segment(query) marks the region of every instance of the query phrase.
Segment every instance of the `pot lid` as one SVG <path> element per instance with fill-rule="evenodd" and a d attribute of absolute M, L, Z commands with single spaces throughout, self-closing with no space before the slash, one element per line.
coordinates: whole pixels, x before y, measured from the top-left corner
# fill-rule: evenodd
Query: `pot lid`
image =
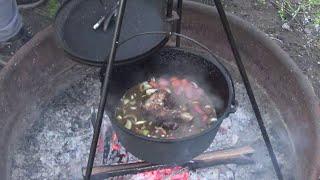
<path fill-rule="evenodd" d="M 58 41 L 65 51 L 75 59 L 85 64 L 98 65 L 102 65 L 111 48 L 115 25 L 115 18 L 113 14 L 116 14 L 117 0 L 70 0 L 61 7 L 56 15 L 55 24 L 55 29 Z M 166 1 L 152 0 L 131 0 L 127 2 L 120 37 L 120 43 L 128 38 L 140 33 L 152 31 L 170 31 L 171 25 L 166 19 L 165 13 L 166 5 Z M 163 35 L 148 35 L 136 37 L 120 45 L 118 49 L 115 61 L 116 65 L 122 64 L 142 59 L 153 53 L 163 47 L 168 40 L 167 36 Z M 108 17 L 112 17 L 108 24 L 108 28 L 104 29 L 104 23 Z M 99 28 L 94 29 L 94 25 L 100 20 L 104 20 Z"/>

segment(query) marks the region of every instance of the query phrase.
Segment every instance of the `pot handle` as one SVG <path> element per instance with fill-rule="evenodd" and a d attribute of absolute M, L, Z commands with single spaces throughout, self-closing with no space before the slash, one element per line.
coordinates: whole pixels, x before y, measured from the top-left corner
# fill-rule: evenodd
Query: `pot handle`
<path fill-rule="evenodd" d="M 151 35 L 164 35 L 168 38 L 170 38 L 172 36 L 180 37 L 190 41 L 192 42 L 201 48 L 209 53 L 213 58 L 217 59 L 217 62 L 224 67 L 220 61 L 218 60 L 219 58 L 213 53 L 211 51 L 208 47 L 196 40 L 188 36 L 178 33 L 174 32 L 158 31 L 151 31 L 149 32 L 145 32 L 136 34 L 120 42 L 119 41 L 119 46 L 123 45 L 124 44 L 132 39 L 133 39 L 140 36 Z"/>

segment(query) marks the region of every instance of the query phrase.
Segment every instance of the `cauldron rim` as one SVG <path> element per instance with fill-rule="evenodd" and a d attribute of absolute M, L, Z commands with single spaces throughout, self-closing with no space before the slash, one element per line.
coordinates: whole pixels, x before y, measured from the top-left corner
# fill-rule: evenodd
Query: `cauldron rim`
<path fill-rule="evenodd" d="M 111 121 L 113 126 L 115 125 L 118 128 L 132 136 L 151 142 L 160 143 L 174 143 L 187 141 L 198 138 L 199 137 L 204 136 L 212 131 L 216 130 L 216 128 L 219 128 L 224 119 L 228 117 L 230 113 L 234 113 L 235 111 L 236 105 L 237 103 L 235 99 L 235 95 L 234 84 L 230 74 L 226 67 L 221 63 L 217 57 L 208 56 L 196 51 L 188 48 L 184 48 L 172 47 L 168 46 L 161 49 L 163 50 L 173 50 L 182 52 L 186 52 L 196 56 L 198 56 L 208 62 L 209 62 L 215 66 L 223 76 L 224 79 L 227 84 L 228 89 L 229 91 L 228 93 L 229 97 L 227 103 L 227 105 L 225 109 L 220 117 L 218 117 L 218 121 L 212 126 L 197 134 L 191 136 L 187 136 L 182 138 L 172 139 L 156 138 L 140 135 L 128 129 L 127 129 L 116 120 L 115 116 L 115 112 L 111 112 L 110 121 Z M 157 54 L 161 52 L 161 50 L 160 51 L 155 54 Z"/>

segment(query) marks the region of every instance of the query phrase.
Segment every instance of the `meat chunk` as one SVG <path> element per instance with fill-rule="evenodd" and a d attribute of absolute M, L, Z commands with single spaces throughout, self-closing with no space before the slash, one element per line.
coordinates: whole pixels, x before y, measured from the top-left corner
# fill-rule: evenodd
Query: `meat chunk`
<path fill-rule="evenodd" d="M 164 122 L 166 119 L 170 119 L 174 118 L 174 111 L 170 110 L 170 101 L 170 95 L 167 91 L 163 90 L 158 90 L 152 94 L 142 105 L 142 108 L 146 115 L 153 116 L 158 121 Z"/>
<path fill-rule="evenodd" d="M 164 107 L 164 102 L 167 97 L 168 96 L 166 92 L 161 90 L 157 90 L 146 100 L 144 104 L 142 104 L 143 109 L 147 111 L 153 111 L 158 110 Z"/>
<path fill-rule="evenodd" d="M 178 128 L 178 124 L 177 121 L 182 121 L 189 122 L 193 120 L 193 116 L 189 113 L 185 112 L 181 112 L 178 107 L 174 104 L 175 100 L 168 91 L 164 90 L 158 90 L 152 94 L 142 105 L 143 113 L 151 118 L 147 118 L 149 119 L 153 119 L 157 125 L 161 126 L 166 129 L 169 129 L 174 130 Z"/>

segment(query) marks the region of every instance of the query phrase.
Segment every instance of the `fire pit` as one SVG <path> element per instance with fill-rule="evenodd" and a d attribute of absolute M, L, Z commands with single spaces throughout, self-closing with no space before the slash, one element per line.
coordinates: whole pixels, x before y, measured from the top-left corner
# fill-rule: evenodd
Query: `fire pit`
<path fill-rule="evenodd" d="M 18 52 L 11 60 L 6 68 L 1 71 L 0 78 L 0 92 L 1 136 L 0 143 L 2 148 L 0 151 L 2 159 L 0 166 L 0 172 L 5 179 L 24 177 L 24 172 L 20 168 L 27 162 L 40 162 L 32 165 L 37 168 L 47 162 L 52 162 L 49 156 L 43 157 L 45 153 L 60 153 L 60 147 L 53 150 L 49 144 L 60 145 L 57 141 L 57 134 L 49 134 L 56 131 L 49 130 L 67 130 L 78 123 L 77 127 L 83 138 L 75 142 L 79 144 L 66 145 L 66 150 L 79 151 L 78 156 L 68 158 L 70 159 L 77 158 L 86 160 L 88 152 L 88 138 L 91 134 L 90 129 L 90 115 L 96 110 L 86 109 L 90 105 L 80 106 L 98 96 L 97 80 L 90 77 L 95 77 L 94 69 L 76 64 L 68 59 L 63 52 L 63 50 L 58 48 L 52 35 L 52 29 L 48 28 L 39 34 Z M 319 163 L 319 124 L 315 121 L 320 118 L 319 102 L 313 92 L 310 84 L 286 54 L 263 35 L 251 26 L 235 17 L 230 16 L 231 23 L 248 71 L 257 89 L 256 93 L 265 115 L 270 116 L 267 120 L 268 128 L 274 134 L 283 135 L 284 139 L 274 137 L 273 142 L 276 147 L 276 152 L 284 154 L 278 149 L 283 148 L 289 152 L 284 161 L 297 166 L 289 167 L 283 162 L 283 169 L 288 168 L 296 179 L 314 179 L 318 177 Z M 183 23 L 183 33 L 202 42 L 221 58 L 233 74 L 234 78 L 238 77 L 232 60 L 232 56 L 222 28 L 218 17 L 213 8 L 195 3 L 187 2 Z M 236 97 L 239 101 L 239 106 L 243 116 L 251 116 L 252 111 L 245 111 L 245 99 L 241 83 L 236 83 Z M 73 102 L 61 101 L 68 92 L 77 92 L 81 95 L 89 96 L 80 100 L 71 95 Z M 238 141 L 236 136 L 230 137 L 234 142 L 239 141 L 249 144 L 253 141 L 245 141 L 254 135 L 239 134 Z M 76 166 L 77 162 L 67 172 L 72 174 L 65 174 L 60 177 L 77 177 L 72 172 L 79 173 L 81 165 Z M 25 170 L 29 173 L 28 177 L 41 178 L 54 175 L 43 172 L 33 172 Z M 61 122 L 67 113 L 63 112 L 57 113 L 60 109 L 69 109 L 74 108 L 72 112 L 76 116 Z M 219 133 L 214 143 L 222 143 L 220 148 L 228 147 L 223 145 L 223 141 L 232 142 L 227 140 L 228 136 L 223 136 L 223 129 L 220 137 Z M 40 148 L 32 149 L 33 137 L 37 137 L 43 142 Z M 227 129 L 235 124 L 240 117 L 236 116 L 222 126 Z M 84 77 L 90 86 L 83 83 L 82 87 L 92 87 L 88 89 L 78 88 Z M 22 156 L 19 150 L 25 150 L 30 155 Z M 267 152 L 262 149 L 256 149 L 256 154 Z M 49 119 L 50 111 L 58 116 Z M 61 164 L 68 164 L 63 157 L 60 161 Z M 54 170 L 59 167 L 59 163 L 51 166 Z M 268 161 L 268 157 L 255 159 Z M 69 137 L 78 131 L 70 131 Z M 39 159 L 32 159 L 33 155 L 38 155 Z M 34 132 L 37 136 L 31 136 L 29 132 Z M 246 129 L 242 132 L 248 132 L 252 129 Z M 251 128 L 248 123 L 244 128 Z M 249 118 L 244 122 L 251 122 Z M 279 146 L 286 141 L 283 147 Z M 266 163 L 258 161 L 263 165 Z"/>

